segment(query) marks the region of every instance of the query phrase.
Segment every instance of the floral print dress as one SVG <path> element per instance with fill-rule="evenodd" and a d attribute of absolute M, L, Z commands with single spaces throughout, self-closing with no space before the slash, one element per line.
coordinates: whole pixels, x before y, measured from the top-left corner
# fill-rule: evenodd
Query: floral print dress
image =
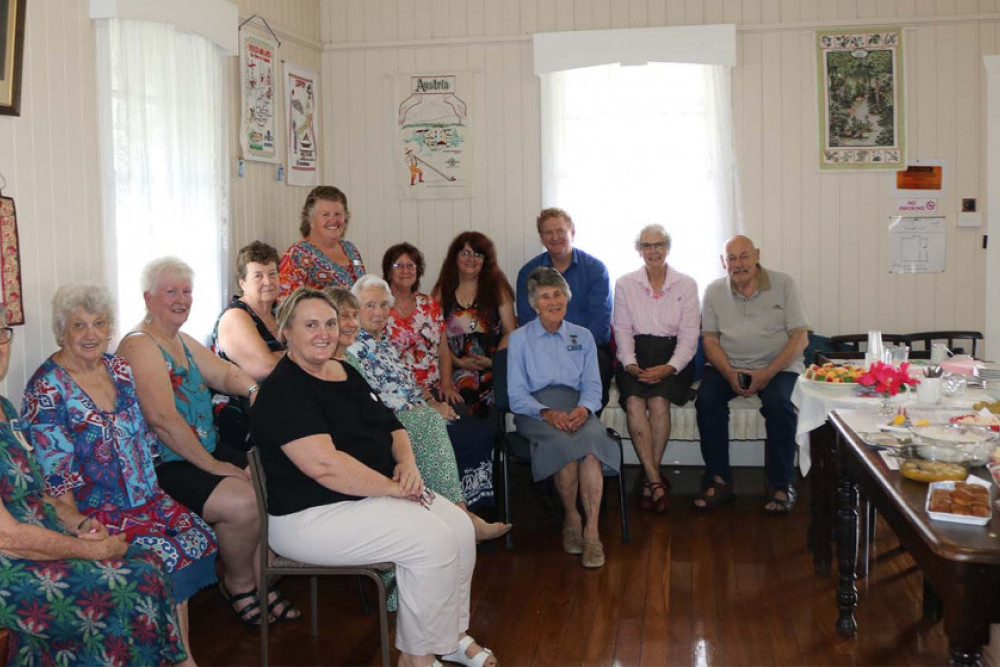
<path fill-rule="evenodd" d="M 96 561 L 78 559 L 37 561 L 0 554 L 0 627 L 10 630 L 9 663 L 19 665 L 165 665 L 181 661 L 187 656 L 181 643 L 170 582 L 159 557 L 149 549 L 132 544 L 123 559 Z M 66 534 L 52 507 L 44 499 L 44 476 L 33 452 L 26 448 L 30 434 L 15 419 L 17 412 L 5 397 L 0 408 L 9 421 L 0 422 L 0 501 L 16 521 Z"/>
<path fill-rule="evenodd" d="M 391 311 L 384 333 L 399 353 L 400 358 L 407 364 L 413 373 L 419 386 L 428 391 L 438 391 L 441 382 L 439 348 L 445 329 L 443 313 L 440 303 L 429 295 L 417 293 L 415 311 L 407 317 L 403 317 L 394 307 Z"/>
<path fill-rule="evenodd" d="M 345 240 L 340 241 L 342 248 L 350 261 L 349 266 L 344 267 L 331 260 L 323 251 L 305 239 L 290 246 L 280 259 L 279 272 L 281 286 L 279 299 L 283 299 L 301 285 L 321 289 L 330 286 L 339 286 L 350 288 L 366 271 L 361 255 L 354 244 Z"/>
<path fill-rule="evenodd" d="M 102 411 L 64 369 L 50 357 L 36 372 L 29 382 L 25 395 L 23 417 L 28 422 L 36 452 L 46 474 L 46 490 L 52 497 L 72 492 L 78 510 L 105 525 L 111 534 L 125 533 L 131 543 L 147 547 L 161 558 L 171 575 L 175 599 L 182 602 L 216 581 L 215 564 L 217 549 L 214 533 L 202 519 L 169 496 L 158 485 L 153 462 L 153 452 L 159 448 L 159 442 L 143 417 L 135 390 L 131 369 L 125 359 L 105 354 L 102 361 L 114 384 L 116 395 L 113 411 Z"/>

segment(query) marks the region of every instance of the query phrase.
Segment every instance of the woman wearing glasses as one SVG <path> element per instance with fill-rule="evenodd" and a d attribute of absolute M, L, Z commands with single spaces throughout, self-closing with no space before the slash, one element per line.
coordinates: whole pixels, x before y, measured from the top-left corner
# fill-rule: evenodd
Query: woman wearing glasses
<path fill-rule="evenodd" d="M 663 513 L 670 505 L 669 484 L 660 476 L 660 464 L 670 436 L 670 404 L 682 405 L 688 401 L 694 370 L 691 362 L 697 349 L 700 321 L 697 285 L 692 278 L 669 267 L 666 261 L 671 248 L 671 237 L 661 225 L 651 224 L 640 230 L 635 246 L 644 263 L 643 267 L 618 279 L 615 285 L 613 327 L 619 365 L 615 374 L 622 408 L 626 410 L 628 430 L 645 473 L 639 504 L 640 509 Z"/>
<path fill-rule="evenodd" d="M 496 250 L 491 240 L 480 232 L 470 231 L 458 235 L 451 243 L 432 294 L 442 305 L 446 326 L 450 364 L 442 358 L 442 391 L 450 402 L 458 402 L 447 393 L 452 385 L 472 414 L 481 417 L 490 415 L 494 403 L 492 369 L 492 358 L 504 337 L 516 328 L 514 309 L 514 293 L 507 279 L 497 264 Z"/>

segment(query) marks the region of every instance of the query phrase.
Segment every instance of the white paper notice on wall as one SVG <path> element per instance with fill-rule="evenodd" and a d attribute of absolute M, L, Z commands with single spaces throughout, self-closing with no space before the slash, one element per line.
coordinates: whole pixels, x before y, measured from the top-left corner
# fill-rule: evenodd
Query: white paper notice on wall
<path fill-rule="evenodd" d="M 910 215 L 919 213 L 926 214 L 937 214 L 937 200 L 925 198 L 911 198 L 909 199 L 897 199 L 897 209 L 899 213 Z"/>
<path fill-rule="evenodd" d="M 946 221 L 944 217 L 925 217 L 891 216 L 889 224 L 890 273 L 936 273 L 945 271 L 946 237 Z"/>

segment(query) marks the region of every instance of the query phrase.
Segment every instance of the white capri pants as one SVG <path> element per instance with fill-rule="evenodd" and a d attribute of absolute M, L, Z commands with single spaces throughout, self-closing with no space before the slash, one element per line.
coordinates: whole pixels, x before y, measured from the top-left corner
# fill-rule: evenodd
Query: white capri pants
<path fill-rule="evenodd" d="M 469 628 L 470 591 L 476 556 L 474 528 L 468 516 L 448 500 L 438 495 L 428 509 L 413 501 L 387 497 L 376 497 L 315 507 L 285 516 L 270 516 L 269 542 L 274 551 L 285 557 L 317 565 L 360 565 L 383 561 L 395 563 L 399 601 L 395 647 L 410 655 L 447 654 L 457 651 L 459 635 Z"/>

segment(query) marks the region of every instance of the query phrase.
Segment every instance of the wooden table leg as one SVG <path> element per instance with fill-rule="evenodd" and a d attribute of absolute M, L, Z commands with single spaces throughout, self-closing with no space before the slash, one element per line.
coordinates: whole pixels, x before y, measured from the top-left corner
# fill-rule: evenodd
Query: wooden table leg
<path fill-rule="evenodd" d="M 835 501 L 836 477 L 830 472 L 836 468 L 830 458 L 830 453 L 836 450 L 836 433 L 830 424 L 824 422 L 822 426 L 810 433 L 810 450 L 813 465 L 809 475 L 811 484 L 811 522 L 809 532 L 810 545 L 813 553 L 814 573 L 826 576 L 832 574 L 833 547 L 832 540 L 833 532 L 833 518 L 835 514 Z"/>
<path fill-rule="evenodd" d="M 943 603 L 940 597 L 933 588 L 929 580 L 924 576 L 923 583 L 923 618 L 928 621 L 937 622 L 941 620 L 943 616 Z"/>
<path fill-rule="evenodd" d="M 845 471 L 841 471 L 838 489 L 839 510 L 838 515 L 838 560 L 839 572 L 837 598 L 839 613 L 837 624 L 837 632 L 844 636 L 856 636 L 857 626 L 854 616 L 858 601 L 857 589 L 855 585 L 857 560 L 858 498 L 857 486 Z"/>

